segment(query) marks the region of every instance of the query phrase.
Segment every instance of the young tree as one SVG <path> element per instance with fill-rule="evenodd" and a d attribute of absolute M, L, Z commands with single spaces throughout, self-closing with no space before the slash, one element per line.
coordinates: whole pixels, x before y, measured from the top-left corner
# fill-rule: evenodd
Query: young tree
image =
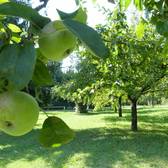
<path fill-rule="evenodd" d="M 108 18 L 108 23 L 104 26 L 100 26 L 99 30 L 101 33 L 103 38 L 110 50 L 110 55 L 102 65 L 100 69 L 102 71 L 105 81 L 110 85 L 115 82 L 119 85 L 120 89 L 127 94 L 128 98 L 131 102 L 131 128 L 133 131 L 137 131 L 137 102 L 141 95 L 145 94 L 152 88 L 156 86 L 167 74 L 167 67 L 168 63 L 167 60 L 168 56 L 167 51 L 167 46 L 166 39 L 160 36 L 152 29 L 148 26 L 148 31 L 145 31 L 143 38 L 139 39 L 131 28 L 129 28 L 126 22 L 124 13 L 119 12 L 116 17 L 116 19 L 112 19 L 110 14 Z"/>
<path fill-rule="evenodd" d="M 166 0 L 157 0 L 159 1 L 153 0 L 134 0 L 135 1 L 127 0 L 119 0 L 121 1 L 117 2 L 119 7 L 121 11 L 126 11 L 127 9 L 131 4 L 133 1 L 134 6 L 136 7 L 138 11 L 141 11 L 141 15 L 144 12 L 146 16 L 145 16 L 145 20 L 146 19 L 156 26 L 156 28 L 157 32 L 167 38 L 168 36 L 168 22 L 167 17 L 168 5 L 168 1 Z M 143 21 L 139 23 L 140 26 L 139 26 L 141 30 L 144 29 L 145 25 Z M 108 1 L 113 3 L 115 2 L 113 1 Z M 144 17 L 144 16 L 140 15 L 143 17 Z"/>
<path fill-rule="evenodd" d="M 56 85 L 53 89 L 53 94 L 59 96 L 64 99 L 75 103 L 76 105 L 76 112 L 81 113 L 86 113 L 87 111 L 87 107 L 91 102 L 91 97 L 90 90 L 89 86 L 91 86 L 91 84 L 95 82 L 96 78 L 96 68 L 92 63 L 91 65 L 91 61 L 89 58 L 85 58 L 81 57 L 79 62 L 76 67 L 76 70 L 74 71 L 67 72 L 67 75 L 69 72 L 70 77 L 62 83 L 60 85 Z M 78 54 L 80 53 L 79 51 Z"/>

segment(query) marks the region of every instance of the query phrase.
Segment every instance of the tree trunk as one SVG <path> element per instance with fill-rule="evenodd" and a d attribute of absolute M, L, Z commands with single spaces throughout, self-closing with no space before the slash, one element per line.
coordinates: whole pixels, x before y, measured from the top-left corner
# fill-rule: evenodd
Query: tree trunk
<path fill-rule="evenodd" d="M 75 109 L 76 107 L 75 111 L 80 114 L 81 113 L 88 113 L 87 106 L 88 105 L 84 105 L 81 103 L 76 103 L 76 105 Z"/>
<path fill-rule="evenodd" d="M 151 102 L 152 107 L 154 108 L 154 93 L 152 93 L 152 97 Z"/>
<path fill-rule="evenodd" d="M 118 111 L 119 117 L 122 117 L 122 96 L 120 96 L 118 100 Z"/>
<path fill-rule="evenodd" d="M 117 107 L 115 105 L 114 110 L 114 112 L 117 113 Z"/>
<path fill-rule="evenodd" d="M 138 130 L 137 123 L 137 100 L 136 99 L 132 99 L 131 102 L 131 130 L 133 131 L 137 131 Z"/>

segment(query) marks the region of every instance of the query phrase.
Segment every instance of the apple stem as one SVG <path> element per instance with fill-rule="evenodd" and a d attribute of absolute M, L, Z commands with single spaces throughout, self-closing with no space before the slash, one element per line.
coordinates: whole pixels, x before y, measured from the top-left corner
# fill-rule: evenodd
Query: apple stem
<path fill-rule="evenodd" d="M 49 116 L 45 110 L 41 108 L 40 109 L 48 118 Z"/>

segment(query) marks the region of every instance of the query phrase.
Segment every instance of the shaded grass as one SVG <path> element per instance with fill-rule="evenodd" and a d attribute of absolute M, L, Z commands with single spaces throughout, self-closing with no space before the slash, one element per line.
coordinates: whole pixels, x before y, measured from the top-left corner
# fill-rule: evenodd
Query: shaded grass
<path fill-rule="evenodd" d="M 0 168 L 43 168 L 43 167 L 50 168 L 166 168 L 168 164 L 167 158 L 168 158 L 168 109 L 160 107 L 152 109 L 146 108 L 139 108 L 139 132 L 134 133 L 129 130 L 130 124 L 130 113 L 128 109 L 125 110 L 122 118 L 118 118 L 116 113 L 105 111 L 98 113 L 94 113 L 87 115 L 78 115 L 72 112 L 50 112 L 49 114 L 56 115 L 64 119 L 71 128 L 75 129 L 76 133 L 76 138 L 70 143 L 59 148 L 53 149 L 43 149 L 38 142 L 38 138 L 39 128 L 42 122 L 45 118 L 45 115 L 41 114 L 36 128 L 30 133 L 21 137 L 11 137 L 0 132 Z"/>

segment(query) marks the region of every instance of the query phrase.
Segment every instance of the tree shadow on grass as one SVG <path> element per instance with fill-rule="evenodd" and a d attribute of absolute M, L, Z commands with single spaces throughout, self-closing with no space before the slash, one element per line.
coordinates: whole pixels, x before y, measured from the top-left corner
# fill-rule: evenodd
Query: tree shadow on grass
<path fill-rule="evenodd" d="M 117 164 L 123 168 L 125 164 L 131 168 L 138 168 L 139 163 L 148 162 L 154 166 L 152 167 L 156 167 L 163 168 L 158 161 L 153 159 L 156 158 L 168 164 L 167 157 L 168 159 L 168 136 L 166 131 L 162 131 L 154 130 L 152 131 L 142 130 L 136 133 L 133 133 L 128 130 L 124 129 L 109 129 L 102 127 L 104 128 L 98 128 L 82 130 L 78 130 L 76 134 L 76 138 L 70 143 L 59 148 L 53 149 L 48 149 L 42 148 L 38 143 L 37 138 L 39 130 L 35 130 L 28 134 L 22 137 L 18 138 L 10 137 L 4 134 L 0 135 L 0 147 L 5 147 L 0 149 L 0 166 L 5 167 L 6 164 L 13 162 L 20 159 L 31 161 L 41 158 L 49 164 L 53 168 L 62 168 L 69 163 L 69 167 L 76 168 L 79 161 L 80 163 L 82 158 L 85 165 L 77 168 L 112 168 Z M 78 156 L 73 163 L 73 157 L 75 157 Z"/>
<path fill-rule="evenodd" d="M 138 111 L 140 114 L 153 113 L 157 113 L 166 112 L 167 111 L 168 113 L 168 109 L 166 108 L 157 108 L 159 109 L 155 108 L 146 108 L 142 109 L 138 109 Z"/>
<path fill-rule="evenodd" d="M 77 115 L 82 115 L 80 116 L 85 115 L 98 115 L 107 114 L 107 115 L 111 114 L 115 114 L 116 113 L 112 110 L 110 111 L 100 111 L 96 112 L 90 111 L 87 113 L 81 113 Z"/>
<path fill-rule="evenodd" d="M 163 125 L 168 123 L 168 116 L 156 116 L 142 115 L 144 116 L 138 115 L 138 123 L 142 123 L 142 122 L 146 124 L 150 124 L 155 125 L 160 124 L 158 125 L 165 126 Z M 107 123 L 108 121 L 108 124 L 113 125 L 113 123 L 120 122 L 124 122 L 126 121 L 131 122 L 131 118 L 130 115 L 125 115 L 127 116 L 120 117 L 120 118 L 117 116 L 104 117 L 104 119 Z"/>
<path fill-rule="evenodd" d="M 144 109 L 138 110 L 137 116 L 138 114 L 138 123 L 141 122 L 148 124 L 152 124 L 153 125 L 158 124 L 163 125 L 168 123 L 168 117 L 167 112 L 168 114 L 168 109 L 164 108 L 162 109 Z M 113 115 L 105 117 L 104 118 L 105 121 L 109 124 L 113 125 L 113 123 L 119 122 L 123 122 L 127 121 L 130 122 L 131 120 L 131 114 L 130 110 L 126 109 L 124 109 L 123 112 L 123 117 L 120 117 Z M 159 114 L 156 114 L 157 112 Z M 153 114 L 154 112 L 155 114 Z"/>

